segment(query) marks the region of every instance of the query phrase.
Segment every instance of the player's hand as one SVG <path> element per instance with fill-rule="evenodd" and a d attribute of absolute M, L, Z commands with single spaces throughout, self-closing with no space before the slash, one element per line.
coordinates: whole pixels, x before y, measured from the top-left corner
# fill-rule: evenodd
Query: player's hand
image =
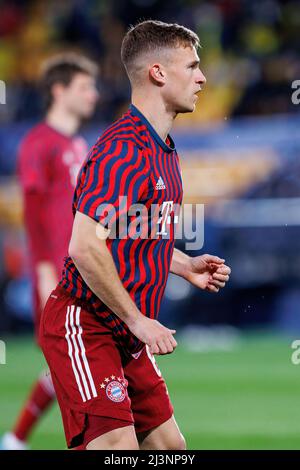
<path fill-rule="evenodd" d="M 228 281 L 231 271 L 230 267 L 224 264 L 225 260 L 213 255 L 205 254 L 204 255 L 190 258 L 189 266 L 186 278 L 187 280 L 197 287 L 210 292 L 219 292 L 220 288 L 224 287 Z"/>
<path fill-rule="evenodd" d="M 172 336 L 176 333 L 176 330 L 169 329 L 161 324 L 156 320 L 150 319 L 141 314 L 134 320 L 134 322 L 128 325 L 131 332 L 141 341 L 148 345 L 151 354 L 161 354 L 159 355 L 169 354 L 173 352 L 177 345 L 176 339 Z"/>

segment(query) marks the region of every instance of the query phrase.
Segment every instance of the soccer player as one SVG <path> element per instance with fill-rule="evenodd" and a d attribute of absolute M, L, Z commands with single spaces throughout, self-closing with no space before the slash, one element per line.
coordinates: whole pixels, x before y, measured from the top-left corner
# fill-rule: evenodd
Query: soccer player
<path fill-rule="evenodd" d="M 176 347 L 175 332 L 159 323 L 157 318 L 169 271 L 183 277 L 199 288 L 216 293 L 229 280 L 230 268 L 224 264 L 224 260 L 210 255 L 191 257 L 174 248 L 174 231 L 182 198 L 181 172 L 175 146 L 169 132 L 177 114 L 193 111 L 205 78 L 200 69 L 197 51 L 199 40 L 196 34 L 183 26 L 155 21 L 145 21 L 131 28 L 125 36 L 122 45 L 121 56 L 132 86 L 132 103 L 128 111 L 102 134 L 90 151 L 88 157 L 80 171 L 73 201 L 74 223 L 64 272 L 58 287 L 51 293 L 43 313 L 40 330 L 40 342 L 50 369 L 60 408 L 68 447 L 80 446 L 84 449 L 185 449 L 185 441 L 176 423 L 166 385 L 152 354 L 171 354 Z"/>
<path fill-rule="evenodd" d="M 18 166 L 24 204 L 24 222 L 27 235 L 32 272 L 35 329 L 38 333 L 41 312 L 50 293 L 57 284 L 63 268 L 63 259 L 66 254 L 71 234 L 73 218 L 71 208 L 76 178 L 88 150 L 86 141 L 77 134 L 81 122 L 92 115 L 98 96 L 96 85 L 97 66 L 84 56 L 71 53 L 57 55 L 44 63 L 41 85 L 46 107 L 45 119 L 30 130 L 21 143 L 18 160 Z M 27 449 L 26 441 L 34 426 L 52 402 L 55 396 L 50 373 L 44 371 L 35 384 L 11 432 L 4 435 L 2 441 L 2 449 Z"/>

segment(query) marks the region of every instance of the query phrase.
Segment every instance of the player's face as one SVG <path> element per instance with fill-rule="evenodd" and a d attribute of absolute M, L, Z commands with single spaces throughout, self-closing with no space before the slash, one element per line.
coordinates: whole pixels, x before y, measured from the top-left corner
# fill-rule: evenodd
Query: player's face
<path fill-rule="evenodd" d="M 69 85 L 64 88 L 63 96 L 62 97 L 64 105 L 68 112 L 74 113 L 77 117 L 81 119 L 88 118 L 93 114 L 99 95 L 99 94 L 96 88 L 96 82 L 94 78 L 86 74 L 82 73 L 77 73 L 73 78 Z"/>
<path fill-rule="evenodd" d="M 198 98 L 197 93 L 201 90 L 201 86 L 206 83 L 206 79 L 199 67 L 199 58 L 196 49 L 193 47 L 180 47 L 171 51 L 170 61 L 166 64 L 166 80 L 163 93 L 168 108 L 177 113 L 185 113 L 194 111 Z"/>

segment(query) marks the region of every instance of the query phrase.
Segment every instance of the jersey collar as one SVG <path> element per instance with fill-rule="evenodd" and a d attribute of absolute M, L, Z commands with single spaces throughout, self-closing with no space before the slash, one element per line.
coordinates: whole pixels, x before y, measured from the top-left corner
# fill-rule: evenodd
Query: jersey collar
<path fill-rule="evenodd" d="M 142 113 L 132 104 L 131 104 L 129 108 L 132 115 L 137 116 L 146 126 L 152 136 L 160 146 L 165 152 L 170 153 L 174 151 L 175 149 L 175 145 L 170 135 L 166 136 L 169 143 L 169 145 L 165 142 L 163 140 L 158 134 L 150 123 Z"/>

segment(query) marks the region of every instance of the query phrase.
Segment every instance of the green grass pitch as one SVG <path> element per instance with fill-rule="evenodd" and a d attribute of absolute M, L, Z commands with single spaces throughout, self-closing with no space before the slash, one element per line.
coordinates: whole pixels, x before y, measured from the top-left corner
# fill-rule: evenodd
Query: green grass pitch
<path fill-rule="evenodd" d="M 254 335 L 243 337 L 235 349 L 226 352 L 218 351 L 202 353 L 192 353 L 179 346 L 173 355 L 158 358 L 158 362 L 168 385 L 170 395 L 174 405 L 177 421 L 186 438 L 189 449 L 300 449 L 300 366 L 293 365 L 291 361 L 291 341 L 272 336 Z M 9 429 L 33 381 L 39 373 L 44 363 L 42 356 L 30 338 L 6 338 L 7 360 L 5 365 L 0 365 L 0 434 Z M 58 408 L 56 404 L 44 417 L 33 433 L 30 442 L 31 449 L 65 449 L 65 442 Z"/>

